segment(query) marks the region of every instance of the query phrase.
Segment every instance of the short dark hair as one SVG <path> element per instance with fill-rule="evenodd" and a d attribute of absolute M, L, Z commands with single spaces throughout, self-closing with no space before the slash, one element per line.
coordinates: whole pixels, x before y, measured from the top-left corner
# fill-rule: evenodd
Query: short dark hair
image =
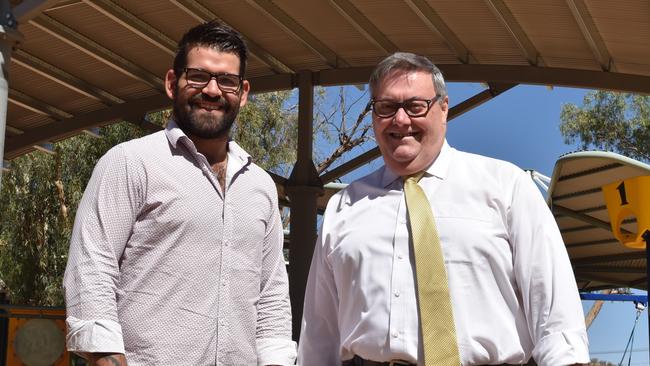
<path fill-rule="evenodd" d="M 245 78 L 245 73 L 247 61 L 247 47 L 240 33 L 229 27 L 213 20 L 213 21 L 206 22 L 192 28 L 186 33 L 182 37 L 178 44 L 178 48 L 174 59 L 173 68 L 175 74 L 178 78 L 183 73 L 183 69 L 187 66 L 187 55 L 190 49 L 197 46 L 212 48 L 221 52 L 233 53 L 239 57 L 240 63 L 239 75 Z"/>
<path fill-rule="evenodd" d="M 378 64 L 372 73 L 369 82 L 369 87 L 372 95 L 380 80 L 393 71 L 398 70 L 407 72 L 414 71 L 422 71 L 432 74 L 432 80 L 436 93 L 440 95 L 439 102 L 443 103 L 445 95 L 447 97 L 447 90 L 443 76 L 439 69 L 427 58 L 423 56 L 405 52 L 397 52 L 387 57 Z"/>

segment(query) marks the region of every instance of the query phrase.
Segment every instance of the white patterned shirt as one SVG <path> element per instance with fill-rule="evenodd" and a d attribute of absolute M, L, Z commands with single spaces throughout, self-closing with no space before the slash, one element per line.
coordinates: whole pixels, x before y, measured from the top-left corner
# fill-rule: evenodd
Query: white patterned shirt
<path fill-rule="evenodd" d="M 93 352 L 125 353 L 128 365 L 292 365 L 295 360 L 295 343 L 291 339 L 291 316 L 286 269 L 282 251 L 283 239 L 275 185 L 266 172 L 251 162 L 251 157 L 234 142 L 229 142 L 225 196 L 207 160 L 174 122 L 170 121 L 166 130 L 118 145 L 100 159 L 89 182 L 77 212 L 64 281 L 68 330 L 67 341 L 68 349 L 81 354 Z"/>
<path fill-rule="evenodd" d="M 589 362 L 588 345 L 582 309 L 572 269 L 555 220 L 539 191 L 526 173 L 506 162 L 457 151 L 445 143 L 440 154 L 419 182 L 431 202 L 444 256 L 462 365 L 524 364 L 532 355 L 539 366 L 555 366 Z M 356 355 L 374 361 L 404 360 L 413 363 L 422 360 L 421 336 L 419 332 L 413 260 L 410 254 L 407 215 L 401 178 L 387 168 L 383 167 L 352 184 L 329 200 L 312 261 L 306 292 L 298 360 L 300 366 L 332 366 Z"/>

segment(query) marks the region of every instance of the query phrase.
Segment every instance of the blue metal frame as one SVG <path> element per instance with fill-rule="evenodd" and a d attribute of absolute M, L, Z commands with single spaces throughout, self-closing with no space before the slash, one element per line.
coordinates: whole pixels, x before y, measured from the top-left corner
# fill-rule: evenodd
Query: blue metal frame
<path fill-rule="evenodd" d="M 648 295 L 617 294 L 611 294 L 589 293 L 580 293 L 580 298 L 583 300 L 592 300 L 615 301 L 631 301 L 635 302 L 642 303 L 647 306 L 648 302 Z"/>

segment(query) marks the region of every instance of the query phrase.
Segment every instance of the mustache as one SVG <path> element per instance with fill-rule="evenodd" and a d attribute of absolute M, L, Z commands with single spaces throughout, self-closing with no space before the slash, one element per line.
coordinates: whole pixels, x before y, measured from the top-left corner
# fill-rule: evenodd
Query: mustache
<path fill-rule="evenodd" d="M 202 102 L 217 103 L 221 104 L 226 105 L 228 104 L 226 100 L 223 96 L 212 96 L 201 93 L 196 95 L 191 98 L 191 102 L 193 103 Z"/>

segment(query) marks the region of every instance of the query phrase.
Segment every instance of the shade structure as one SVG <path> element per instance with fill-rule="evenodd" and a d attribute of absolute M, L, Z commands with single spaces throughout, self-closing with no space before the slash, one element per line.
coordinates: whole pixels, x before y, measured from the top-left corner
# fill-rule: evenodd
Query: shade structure
<path fill-rule="evenodd" d="M 240 31 L 247 40 L 251 53 L 247 74 L 253 93 L 298 88 L 310 92 L 314 87 L 365 83 L 377 62 L 395 51 L 407 51 L 425 55 L 438 65 L 448 81 L 480 82 L 486 86 L 484 91 L 452 108 L 449 113 L 450 119 L 493 98 L 519 84 L 528 84 L 603 89 L 650 94 L 650 8 L 645 0 L 621 0 L 614 3 L 603 0 L 223 0 L 216 1 L 199 0 L 11 0 L 14 15 L 23 38 L 11 54 L 7 111 L 4 159 L 12 159 L 35 149 L 49 150 L 52 143 L 82 132 L 94 133 L 92 128 L 124 120 L 152 130 L 160 129 L 146 120 L 146 113 L 171 106 L 163 90 L 163 76 L 171 64 L 176 43 L 187 29 L 208 19 L 217 19 Z M 324 206 L 317 196 L 322 187 L 379 155 L 376 148 L 318 175 L 314 175 L 310 151 L 311 137 L 301 134 L 298 155 L 301 171 L 289 178 L 274 176 L 284 199 L 292 194 L 305 202 L 294 199 L 290 204 L 306 203 L 304 212 L 294 212 L 293 217 L 306 216 L 315 224 L 316 211 Z M 313 101 L 301 95 L 299 130 L 308 132 Z M 316 228 L 309 227 L 293 245 L 312 246 Z M 295 323 L 302 313 L 299 300 L 292 302 Z M 304 268 L 290 274 L 293 283 L 307 275 Z M 292 299 L 302 299 L 299 286 L 292 290 Z M 310 249 L 300 255 L 302 261 L 310 261 Z M 4 13 L 1 19 L 14 19 Z"/>
<path fill-rule="evenodd" d="M 646 250 L 629 248 L 621 243 L 612 232 L 610 219 L 602 187 L 609 184 L 641 176 L 650 176 L 650 165 L 610 152 L 586 151 L 563 155 L 556 163 L 548 193 L 548 199 L 560 229 L 572 263 L 579 288 L 588 291 L 608 288 L 627 287 L 647 289 L 646 260 Z M 632 216 L 623 220 L 622 229 L 635 233 L 638 231 L 636 217 Z"/>

